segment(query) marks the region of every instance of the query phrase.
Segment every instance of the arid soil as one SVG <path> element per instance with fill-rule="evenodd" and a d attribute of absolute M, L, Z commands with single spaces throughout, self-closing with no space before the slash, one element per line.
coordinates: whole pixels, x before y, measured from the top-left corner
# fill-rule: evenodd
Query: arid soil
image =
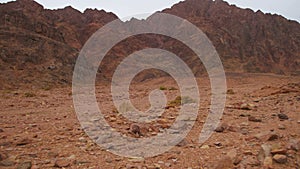
<path fill-rule="evenodd" d="M 107 151 L 96 144 L 85 134 L 80 125 L 73 107 L 71 87 L 62 87 L 42 89 L 26 88 L 15 90 L 0 90 L 0 104 L 1 108 L 0 115 L 0 168 L 18 168 L 22 169 L 33 168 L 126 168 L 151 169 L 158 168 L 187 169 L 196 169 L 259 168 L 291 169 L 300 168 L 300 77 L 292 76 L 281 76 L 269 74 L 227 74 L 228 92 L 226 106 L 220 125 L 209 139 L 202 145 L 198 144 L 199 134 L 209 111 L 210 95 L 210 84 L 208 79 L 204 77 L 198 79 L 200 93 L 201 97 L 199 113 L 193 129 L 183 141 L 166 153 L 150 158 L 126 158 L 115 155 Z M 132 122 L 120 118 L 111 103 L 111 98 L 108 85 L 98 85 L 96 92 L 99 105 L 105 108 L 106 120 L 118 131 L 133 137 L 149 137 L 158 133 L 160 128 L 168 128 L 176 117 L 178 109 L 177 105 L 170 106 L 156 124 L 139 124 L 143 129 L 139 135 L 131 131 Z M 169 100 L 174 100 L 179 94 L 176 83 L 171 78 L 160 78 L 132 84 L 131 89 L 131 99 L 137 107 L 144 111 L 149 106 L 148 95 L 151 90 L 161 88 Z"/>

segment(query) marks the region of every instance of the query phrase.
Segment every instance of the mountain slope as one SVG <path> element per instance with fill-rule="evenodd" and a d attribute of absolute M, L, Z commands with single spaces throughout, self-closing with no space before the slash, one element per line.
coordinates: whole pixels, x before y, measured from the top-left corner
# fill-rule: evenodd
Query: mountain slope
<path fill-rule="evenodd" d="M 107 23 L 116 19 L 116 15 L 100 10 L 87 9 L 82 13 L 70 7 L 56 10 L 49 10 L 31 0 L 19 0 L 0 5 L 0 52 L 1 88 L 17 87 L 26 84 L 38 87 L 47 87 L 58 84 L 71 84 L 72 73 L 76 59 L 80 50 L 86 41 L 94 32 Z M 256 72 L 286 74 L 300 74 L 300 24 L 294 21 L 290 21 L 278 15 L 265 14 L 247 9 L 241 9 L 220 0 L 187 0 L 174 5 L 172 8 L 161 11 L 179 16 L 188 20 L 197 26 L 206 33 L 216 48 L 227 72 Z M 148 47 L 155 47 L 165 49 L 173 52 L 182 58 L 192 69 L 196 75 L 201 75 L 205 71 L 200 62 L 196 62 L 192 52 L 181 44 L 167 37 L 147 35 L 130 38 L 121 42 L 109 52 L 102 65 L 104 69 L 100 78 L 112 76 L 113 71 L 123 58 L 135 51 Z M 146 74 L 140 77 L 140 81 L 157 75 L 164 76 L 164 74 L 151 70 L 152 75 Z M 133 19 L 129 22 L 144 22 Z"/>

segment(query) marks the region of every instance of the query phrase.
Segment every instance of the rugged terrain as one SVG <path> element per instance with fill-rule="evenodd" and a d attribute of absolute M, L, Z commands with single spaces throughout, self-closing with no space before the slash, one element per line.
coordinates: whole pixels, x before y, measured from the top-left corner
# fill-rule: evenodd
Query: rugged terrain
<path fill-rule="evenodd" d="M 170 127 L 178 115 L 180 92 L 175 81 L 164 73 L 153 69 L 143 72 L 136 76 L 130 87 L 130 97 L 134 105 L 141 110 L 146 110 L 150 105 L 148 98 L 149 93 L 155 89 L 159 89 L 166 94 L 169 102 L 164 114 L 154 123 L 136 124 L 122 116 L 113 105 L 110 90 L 110 82 L 113 72 L 122 59 L 133 52 L 149 47 L 154 47 L 168 50 L 176 54 L 189 65 L 196 76 L 201 97 L 199 113 L 193 129 L 184 140 L 166 153 L 150 158 L 128 158 L 117 156 L 94 143 L 82 129 L 74 111 L 71 86 L 73 69 L 79 52 L 89 37 L 99 28 L 111 21 L 117 19 L 116 15 L 100 10 L 87 9 L 82 13 L 70 7 L 50 11 L 32 0 L 18 0 L 0 5 L 0 168 L 34 169 L 39 168 L 78 168 L 155 169 L 166 168 L 175 169 L 179 168 L 192 169 L 222 169 L 235 168 L 239 169 L 258 168 L 291 169 L 300 168 L 300 79 L 299 75 L 300 61 L 300 24 L 277 15 L 265 14 L 259 11 L 255 12 L 249 9 L 241 9 L 219 0 L 187 0 L 162 11 L 185 18 L 203 30 L 211 40 L 218 52 L 224 65 L 227 77 L 228 89 L 225 110 L 219 126 L 204 144 L 198 144 L 199 134 L 204 124 L 209 111 L 211 91 L 209 80 L 200 61 L 196 61 L 194 53 L 176 40 L 161 35 L 140 35 L 123 40 L 110 51 L 103 61 L 97 77 L 100 82 L 96 86 L 96 94 L 99 105 L 104 110 L 105 118 L 115 130 L 129 136 L 139 138 L 158 135 L 162 130 Z M 131 19 L 128 23 L 142 21 Z M 138 129 L 133 129 L 133 125 L 139 125 Z"/>
<path fill-rule="evenodd" d="M 87 9 L 82 13 L 71 7 L 55 10 L 49 10 L 31 0 L 19 0 L 0 5 L 0 52 L 1 88 L 11 88 L 26 84 L 38 88 L 48 88 L 55 85 L 71 83 L 72 73 L 79 51 L 91 35 L 99 28 L 113 20 L 117 19 L 116 15 L 100 10 Z M 207 0 L 188 0 L 174 5 L 172 8 L 163 10 L 162 12 L 173 14 L 186 19 L 197 26 L 206 33 L 216 48 L 224 65 L 226 72 L 244 72 L 271 73 L 291 75 L 299 75 L 300 37 L 300 24 L 295 21 L 291 21 L 277 15 L 265 14 L 259 11 L 255 12 L 249 9 L 241 9 L 219 0 L 215 1 Z M 107 55 L 101 76 L 109 78 L 118 62 L 132 52 L 148 47 L 153 47 L 165 49 L 175 53 L 187 62 L 197 76 L 201 76 L 205 71 L 199 62 L 195 62 L 189 49 L 183 46 L 178 42 L 166 37 L 145 35 L 129 38 L 119 44 Z M 141 22 L 133 18 L 130 22 Z M 151 71 L 147 73 L 158 74 Z M 144 76 L 142 80 L 150 76 Z"/>
<path fill-rule="evenodd" d="M 0 168 L 14 168 L 18 166 L 29 166 L 36 168 L 123 168 L 153 169 L 166 168 L 200 169 L 257 168 L 292 169 L 299 168 L 300 160 L 300 103 L 300 79 L 267 74 L 229 74 L 228 79 L 228 92 L 226 106 L 220 125 L 210 138 L 202 146 L 198 142 L 198 137 L 208 112 L 210 98 L 209 97 L 210 88 L 208 79 L 203 77 L 198 79 L 201 101 L 198 117 L 192 130 L 186 139 L 166 153 L 150 158 L 123 158 L 109 152 L 94 143 L 84 132 L 80 126 L 73 107 L 71 92 L 70 88 L 59 88 L 48 90 L 0 90 L 0 104 L 1 108 L 0 121 Z M 172 87 L 178 88 L 170 78 L 161 78 L 146 81 L 132 85 L 131 98 L 143 111 L 149 105 L 148 98 L 148 92 L 163 87 L 167 89 L 162 91 L 172 100 L 178 95 L 178 90 L 168 90 Z M 124 121 L 111 105 L 108 86 L 97 86 L 97 97 L 99 104 L 103 106 L 106 119 L 116 130 L 130 136 L 135 137 L 130 130 L 131 121 Z M 144 137 L 150 137 L 171 124 L 179 108 L 175 106 L 166 110 L 166 114 L 161 117 L 156 123 L 151 124 L 153 130 L 142 130 Z"/>

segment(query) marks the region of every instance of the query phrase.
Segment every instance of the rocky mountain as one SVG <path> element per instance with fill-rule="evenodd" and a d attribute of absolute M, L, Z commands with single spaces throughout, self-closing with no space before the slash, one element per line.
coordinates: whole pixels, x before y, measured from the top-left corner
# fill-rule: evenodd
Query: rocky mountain
<path fill-rule="evenodd" d="M 98 29 L 107 23 L 116 19 L 117 15 L 100 10 L 87 9 L 83 13 L 71 7 L 66 7 L 62 9 L 50 10 L 31 0 L 19 0 L 0 5 L 0 52 L 1 88 L 19 87 L 21 85 L 30 85 L 41 88 L 47 88 L 59 84 L 70 84 L 72 79 L 72 73 L 76 59 L 80 50 L 90 36 Z M 300 74 L 300 24 L 295 21 L 291 21 L 277 15 L 265 14 L 259 11 L 255 12 L 249 9 L 240 9 L 221 0 L 187 0 L 174 5 L 172 8 L 161 11 L 182 17 L 193 23 L 206 33 L 216 48 L 227 72 L 258 72 L 284 74 Z M 192 69 L 196 75 L 200 75 L 205 71 L 199 62 L 194 61 L 193 53 L 186 47 L 170 38 L 156 35 L 143 35 L 129 38 L 121 42 L 110 51 L 102 64 L 103 69 L 101 77 L 111 77 L 112 71 L 125 56 L 133 52 L 148 47 L 157 47 L 171 51 L 181 57 Z M 140 77 L 141 79 L 150 78 L 158 74 L 165 75 L 155 71 L 151 72 Z M 130 22 L 143 22 L 133 18 Z M 129 45 L 134 43 L 137 45 Z"/>

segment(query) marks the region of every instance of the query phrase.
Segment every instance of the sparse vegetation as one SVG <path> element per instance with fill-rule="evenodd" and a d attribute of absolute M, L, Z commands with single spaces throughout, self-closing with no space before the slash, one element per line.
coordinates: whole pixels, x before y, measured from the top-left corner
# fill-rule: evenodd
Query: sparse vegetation
<path fill-rule="evenodd" d="M 158 89 L 163 90 L 167 90 L 167 88 L 163 86 L 159 86 L 161 87 Z"/>

